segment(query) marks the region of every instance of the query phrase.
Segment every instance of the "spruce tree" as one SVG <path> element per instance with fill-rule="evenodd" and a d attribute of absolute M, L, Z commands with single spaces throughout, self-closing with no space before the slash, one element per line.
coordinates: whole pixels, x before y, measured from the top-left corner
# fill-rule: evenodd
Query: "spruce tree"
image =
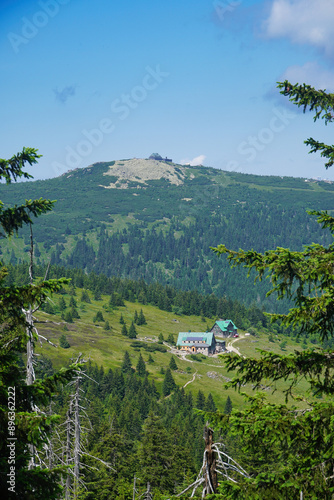
<path fill-rule="evenodd" d="M 134 322 L 136 324 L 138 324 L 138 315 L 137 310 L 135 310 L 134 315 L 133 323 Z"/>
<path fill-rule="evenodd" d="M 81 299 L 81 302 L 91 303 L 91 301 L 87 290 L 83 290 L 81 296 L 80 301 Z"/>
<path fill-rule="evenodd" d="M 137 334 L 135 326 L 133 322 L 132 322 L 130 326 L 128 334 L 129 338 L 134 339 L 137 337 Z"/>
<path fill-rule="evenodd" d="M 97 311 L 95 317 L 94 315 L 93 321 L 94 323 L 99 322 L 103 322 L 105 321 L 103 315 L 104 314 L 100 311 Z"/>
<path fill-rule="evenodd" d="M 121 312 L 120 321 L 119 319 L 120 324 L 124 325 L 125 323 L 124 319 L 122 315 L 122 314 Z"/>
<path fill-rule="evenodd" d="M 66 311 L 64 314 L 63 318 L 65 322 L 69 323 L 73 323 L 73 319 L 72 315 L 70 311 Z"/>
<path fill-rule="evenodd" d="M 163 424 L 162 419 L 151 412 L 143 424 L 143 435 L 139 450 L 139 461 L 141 474 L 144 484 L 149 483 L 158 495 L 164 491 L 173 492 L 175 476 L 173 466 L 173 449 L 170 437 L 166 429 Z"/>
<path fill-rule="evenodd" d="M 73 319 L 80 319 L 80 316 L 76 308 L 74 307 L 73 307 L 70 309 L 70 313 Z"/>
<path fill-rule="evenodd" d="M 144 305 L 148 304 L 147 303 L 147 298 L 144 292 L 142 291 L 141 291 L 138 296 L 138 302 Z"/>
<path fill-rule="evenodd" d="M 43 307 L 42 305 L 42 309 L 45 313 L 54 315 L 55 313 L 55 311 L 53 306 L 48 300 Z"/>
<path fill-rule="evenodd" d="M 125 351 L 122 363 L 121 368 L 122 373 L 128 373 L 132 372 L 132 368 L 130 356 L 128 351 Z"/>
<path fill-rule="evenodd" d="M 148 361 L 149 364 L 153 364 L 154 362 L 154 360 L 151 354 L 149 354 Z"/>
<path fill-rule="evenodd" d="M 177 386 L 171 373 L 171 372 L 170 368 L 167 368 L 164 379 L 163 383 L 162 390 L 164 396 L 167 396 L 172 393 L 171 392 L 175 390 Z"/>
<path fill-rule="evenodd" d="M 174 371 L 178 369 L 178 367 L 176 363 L 175 358 L 176 357 L 172 356 L 169 364 L 169 368 Z"/>
<path fill-rule="evenodd" d="M 65 310 L 67 306 L 65 300 L 63 296 L 62 295 L 59 299 L 58 306 L 60 311 L 64 311 Z"/>
<path fill-rule="evenodd" d="M 110 331 L 111 329 L 110 325 L 108 320 L 106 320 L 103 328 L 105 331 Z"/>
<path fill-rule="evenodd" d="M 70 298 L 69 305 L 69 307 L 73 307 L 75 308 L 77 307 L 77 303 L 73 296 L 73 294 Z"/>
<path fill-rule="evenodd" d="M 269 402 L 262 393 L 248 398 L 251 406 L 244 410 L 234 411 L 228 420 L 228 426 L 234 434 L 240 434 L 243 456 L 246 460 L 251 478 L 239 483 L 238 493 L 248 498 L 268 498 L 268 492 L 271 498 L 296 498 L 301 493 L 311 498 L 327 498 L 334 489 L 334 466 L 332 421 L 334 413 L 334 402 L 333 350 L 327 350 L 321 346 L 304 350 L 296 349 L 294 354 L 279 354 L 262 350 L 258 359 L 226 356 L 226 364 L 229 371 L 238 372 L 229 385 L 240 390 L 245 384 L 251 384 L 256 389 L 260 388 L 264 381 L 273 380 L 275 385 L 280 379 L 286 383 L 286 404 L 275 405 Z M 265 277 L 270 279 L 271 288 L 267 294 L 280 300 L 288 298 L 292 307 L 284 314 L 275 313 L 270 315 L 272 322 L 294 330 L 299 341 L 302 334 L 311 337 L 315 335 L 322 341 L 332 340 L 334 333 L 334 274 L 333 270 L 334 254 L 334 244 L 311 243 L 299 251 L 281 247 L 261 253 L 254 250 L 243 250 L 235 251 L 222 244 L 213 249 L 217 255 L 226 255 L 232 267 L 242 266 L 259 281 Z M 323 119 L 326 125 L 334 122 L 334 94 L 315 89 L 305 84 L 294 84 L 286 81 L 278 84 L 280 91 L 305 112 L 309 109 L 314 112 L 314 120 Z M 287 404 L 301 378 L 309 384 L 311 395 L 307 397 L 306 410 L 301 410 Z M 311 147 L 310 153 L 319 152 L 321 156 L 327 159 L 326 169 L 334 165 L 334 147 L 310 138 L 304 142 Z M 312 210 L 307 213 L 316 216 L 318 222 L 334 236 L 334 218 L 326 211 Z M 322 399 L 314 398 L 313 395 L 327 395 Z M 226 491 L 223 485 L 220 491 L 223 495 Z M 226 414 L 232 409 L 225 405 Z"/>
<path fill-rule="evenodd" d="M 140 353 L 138 361 L 136 367 L 136 371 L 138 375 L 138 376 L 142 377 L 145 376 L 146 372 L 146 368 L 144 360 L 142 357 L 141 353 Z"/>
<path fill-rule="evenodd" d="M 205 410 L 209 412 L 214 412 L 218 409 L 217 408 L 215 404 L 211 393 L 209 393 L 209 394 L 206 401 Z"/>
<path fill-rule="evenodd" d="M 140 327 L 140 325 L 144 325 L 147 324 L 146 319 L 144 315 L 143 311 L 141 308 L 138 318 L 137 323 Z"/>
<path fill-rule="evenodd" d="M 128 331 L 125 323 L 124 323 L 121 331 L 122 335 L 127 336 L 128 336 Z"/>
<path fill-rule="evenodd" d="M 58 386 L 67 382 L 75 372 L 74 367 L 49 376 L 44 381 L 35 379 L 33 366 L 22 366 L 22 360 L 30 345 L 39 338 L 36 328 L 27 328 L 27 314 L 41 306 L 49 293 L 56 292 L 68 281 L 64 279 L 44 281 L 37 283 L 33 283 L 33 251 L 31 251 L 30 284 L 23 286 L 5 283 L 7 271 L 0 263 L 0 289 L 1 293 L 0 316 L 1 331 L 0 340 L 0 422 L 0 489 L 2 498 L 32 498 L 36 500 L 60 498 L 61 493 L 59 471 L 52 468 L 52 464 L 41 464 L 39 468 L 39 453 L 43 453 L 43 448 L 47 443 L 54 416 L 41 414 L 37 409 L 50 403 L 52 394 L 56 392 Z M 37 200 L 26 200 L 22 205 L 6 206 L 1 202 L 0 219 L 2 238 L 6 238 L 16 233 L 24 225 L 33 225 L 33 218 L 52 210 L 53 202 L 41 198 Z M 22 177 L 27 179 L 32 176 L 23 170 L 26 164 L 34 165 L 39 157 L 35 148 L 23 148 L 22 152 L 15 155 L 8 160 L 0 159 L 0 177 L 8 184 Z M 14 464 L 9 461 L 13 445 L 15 450 L 14 455 Z M 33 351 L 29 350 L 29 358 L 33 361 Z M 13 482 L 12 477 L 13 466 L 15 471 Z M 31 228 L 31 242 L 33 237 Z M 33 322 L 28 324 L 33 327 Z"/>
<path fill-rule="evenodd" d="M 196 408 L 202 410 L 204 410 L 206 405 L 206 401 L 204 393 L 203 393 L 200 389 L 197 394 L 195 405 Z"/>
<path fill-rule="evenodd" d="M 228 396 L 226 402 L 224 409 L 224 414 L 228 414 L 227 415 L 231 414 L 232 410 L 232 402 L 230 398 L 230 396 Z"/>
<path fill-rule="evenodd" d="M 172 333 L 171 333 L 168 335 L 167 342 L 173 345 L 175 345 L 175 342 L 174 337 Z"/>
<path fill-rule="evenodd" d="M 70 347 L 70 345 L 65 334 L 61 335 L 59 339 L 59 343 L 60 347 L 64 348 L 65 349 Z"/>

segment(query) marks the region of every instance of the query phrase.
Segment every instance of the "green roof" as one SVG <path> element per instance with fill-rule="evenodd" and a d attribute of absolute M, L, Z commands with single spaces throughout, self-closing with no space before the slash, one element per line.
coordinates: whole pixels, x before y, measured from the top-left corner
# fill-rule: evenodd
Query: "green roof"
<path fill-rule="evenodd" d="M 216 321 L 216 323 L 222 331 L 226 331 L 230 323 L 232 324 L 235 329 L 237 329 L 237 328 L 231 320 L 224 320 L 222 321 Z"/>
<path fill-rule="evenodd" d="M 213 332 L 180 332 L 178 336 L 177 345 L 182 345 L 182 342 L 187 340 L 188 338 L 189 340 L 187 344 L 187 345 L 191 345 L 204 340 L 205 344 L 212 345 L 214 336 Z"/>

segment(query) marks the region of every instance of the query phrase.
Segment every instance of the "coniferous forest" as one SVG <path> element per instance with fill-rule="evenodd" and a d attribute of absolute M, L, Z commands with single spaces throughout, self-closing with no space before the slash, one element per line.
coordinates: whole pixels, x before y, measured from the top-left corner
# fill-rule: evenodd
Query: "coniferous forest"
<path fill-rule="evenodd" d="M 150 214 L 150 226 L 132 223 L 111 232 L 104 221 L 70 238 L 72 230 L 66 217 L 49 234 L 66 229 L 58 241 L 41 245 L 42 229 L 35 231 L 35 217 L 46 220 L 55 202 L 40 197 L 18 205 L 0 204 L 0 221 L 5 241 L 24 229 L 18 257 L 7 242 L 3 248 L 4 261 L 0 269 L 0 382 L 1 455 L 0 490 L 3 498 L 38 499 L 74 499 L 157 500 L 196 498 L 242 500 L 309 498 L 334 498 L 333 381 L 334 292 L 333 255 L 334 217 L 316 203 L 303 218 L 297 206 L 292 225 L 284 224 L 284 218 L 291 219 L 291 201 L 287 195 L 287 209 L 264 206 L 259 215 L 260 193 L 256 209 L 229 205 L 230 218 L 220 213 L 218 226 L 209 202 L 202 215 L 186 221 L 169 216 L 167 221 Z M 171 313 L 174 324 L 186 320 L 207 329 L 219 318 L 231 317 L 242 334 L 228 339 L 230 351 L 217 358 L 175 350 L 175 337 L 171 330 L 167 338 L 153 326 L 153 312 L 161 325 Z M 298 105 L 315 112 L 314 119 L 333 122 L 334 96 L 305 85 L 293 85 L 287 81 L 278 84 L 282 94 Z M 0 176 L 7 187 L 20 178 L 30 179 L 25 169 L 38 161 L 37 149 L 23 148 L 22 152 L 0 162 Z M 108 369 L 100 347 L 100 364 L 90 356 L 97 338 L 114 342 L 112 356 L 119 359 Z M 238 405 L 229 396 L 218 406 L 207 378 L 218 379 L 222 389 L 236 389 Z M 74 337 L 73 323 L 82 336 L 91 335 L 91 352 L 75 352 L 71 343 Z M 310 138 L 305 143 L 327 159 L 326 168 L 334 164 L 333 148 Z M 44 341 L 62 353 L 62 364 L 41 352 Z M 284 189 L 304 190 L 313 196 L 314 187 L 290 179 Z M 56 344 L 44 335 L 43 325 L 56 326 Z M 256 285 L 246 286 L 234 267 L 256 279 Z M 253 356 L 242 354 L 254 343 L 260 343 Z M 249 248 L 236 250 L 228 245 L 244 242 Z M 307 242 L 308 231 L 314 236 L 324 233 L 316 242 Z M 255 188 L 242 186 L 244 200 Z M 194 391 L 188 387 L 198 378 L 201 389 Z M 221 361 L 230 377 L 219 375 Z M 188 181 L 200 187 L 201 175 Z M 235 282 L 225 270 L 231 265 Z M 280 351 L 269 348 L 279 340 Z M 316 188 L 331 193 L 333 186 Z M 124 346 L 121 360 L 117 344 Z M 288 249 L 276 242 L 289 241 Z M 203 250 L 209 238 L 209 255 Z M 181 204 L 177 209 L 179 217 L 185 207 Z M 151 370 L 157 359 L 165 361 Z M 257 216 L 264 222 L 257 227 Z M 188 380 L 181 386 L 176 380 Z M 232 344 L 238 341 L 239 351 Z"/>

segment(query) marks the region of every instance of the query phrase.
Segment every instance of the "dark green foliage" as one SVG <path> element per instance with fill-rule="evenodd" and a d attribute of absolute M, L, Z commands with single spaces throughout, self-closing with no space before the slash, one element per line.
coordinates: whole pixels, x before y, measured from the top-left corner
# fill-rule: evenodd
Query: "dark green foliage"
<path fill-rule="evenodd" d="M 235 355 L 225 359 L 227 367 L 237 373 L 229 385 L 239 388 L 250 382 L 256 390 L 264 380 L 281 381 L 287 381 L 286 403 L 301 379 L 306 379 L 310 388 L 306 407 L 300 410 L 293 406 L 270 404 L 262 393 L 248 398 L 250 404 L 245 411 L 234 411 L 230 417 L 214 416 L 213 420 L 220 423 L 240 443 L 238 453 L 248 468 L 249 478 L 241 481 L 233 492 L 226 483 L 221 485 L 222 498 L 234 499 L 244 496 L 251 499 L 281 498 L 285 500 L 302 496 L 306 498 L 332 498 L 334 489 L 333 472 L 334 463 L 332 422 L 334 413 L 333 395 L 334 388 L 332 339 L 334 335 L 334 275 L 333 271 L 334 249 L 333 242 L 325 246 L 319 242 L 304 246 L 302 252 L 280 247 L 262 253 L 252 250 L 235 252 L 220 244 L 215 250 L 219 254 L 225 254 L 232 265 L 240 265 L 254 272 L 256 279 L 268 278 L 271 286 L 270 295 L 276 295 L 277 300 L 288 298 L 293 306 L 284 314 L 271 314 L 271 320 L 292 328 L 311 340 L 317 338 L 325 343 L 329 340 L 330 349 L 317 348 L 302 351 L 296 350 L 294 354 L 286 355 L 262 351 L 259 359 L 236 359 Z M 282 94 L 288 96 L 293 103 L 315 112 L 314 121 L 321 118 L 327 123 L 333 122 L 334 96 L 321 90 L 316 90 L 308 85 L 293 85 L 287 81 L 278 84 Z M 311 152 L 318 152 L 327 159 L 326 169 L 334 164 L 334 146 L 328 146 L 311 138 L 304 142 L 311 147 Z M 324 211 L 315 210 L 308 213 L 316 216 L 319 223 L 334 235 L 334 218 Z"/>
<path fill-rule="evenodd" d="M 122 364 L 121 369 L 123 373 L 128 373 L 132 372 L 132 367 L 129 352 L 127 351 L 125 351 Z"/>
<path fill-rule="evenodd" d="M 63 315 L 63 318 L 66 323 L 73 323 L 73 319 L 72 315 L 70 311 L 66 311 Z"/>
<path fill-rule="evenodd" d="M 76 308 L 74 307 L 73 306 L 70 310 L 70 313 L 72 317 L 72 319 L 80 319 L 80 316 Z"/>
<path fill-rule="evenodd" d="M 91 303 L 91 301 L 88 293 L 87 290 L 83 290 L 81 296 L 80 301 L 81 299 L 81 302 Z"/>
<path fill-rule="evenodd" d="M 146 372 L 145 362 L 144 361 L 141 354 L 140 353 L 139 358 L 136 367 L 136 371 L 138 375 L 138 376 L 142 377 L 145 376 Z"/>
<path fill-rule="evenodd" d="M 51 314 L 55 314 L 55 310 L 53 306 L 50 302 L 51 301 L 46 301 L 44 305 L 42 306 L 42 310 L 46 313 Z"/>
<path fill-rule="evenodd" d="M 134 322 L 135 324 L 139 324 L 137 323 L 138 321 L 138 315 L 137 310 L 135 310 L 134 315 L 133 323 Z"/>
<path fill-rule="evenodd" d="M 154 360 L 151 354 L 149 354 L 148 361 L 147 360 L 148 364 L 153 364 L 154 362 Z"/>
<path fill-rule="evenodd" d="M 257 328 L 266 328 L 269 323 L 262 310 L 253 305 L 248 309 L 238 302 L 225 297 L 220 299 L 214 295 L 206 296 L 201 295 L 197 292 L 185 292 L 168 287 L 163 288 L 172 303 L 183 303 L 184 314 L 199 314 L 202 309 L 209 308 L 210 314 L 216 317 L 228 317 L 237 318 L 241 323 L 248 324 L 256 324 Z M 99 276 L 93 273 L 87 275 L 82 270 L 76 269 L 67 269 L 63 267 L 55 266 L 50 266 L 49 273 L 50 278 L 57 278 L 64 275 L 71 279 L 73 284 L 84 288 L 83 297 L 89 300 L 88 291 L 93 291 L 98 281 L 102 288 L 102 292 L 105 294 L 109 293 L 111 288 L 118 290 L 126 298 L 129 290 L 133 290 L 133 293 L 138 294 L 141 290 L 145 290 L 148 296 L 148 300 L 152 305 L 157 305 L 162 286 L 157 283 L 148 285 L 142 280 L 137 282 L 128 280 L 124 280 L 115 277 L 109 278 L 103 275 Z M 23 270 L 27 274 L 27 265 L 21 265 L 15 266 L 8 265 L 9 280 L 18 279 Z M 44 266 L 35 266 L 36 275 L 44 276 L 45 271 Z M 283 329 L 279 327 L 279 333 L 282 334 Z M 82 302 L 80 308 L 84 306 L 86 302 Z M 124 321 L 122 314 L 119 321 Z"/>
<path fill-rule="evenodd" d="M 105 331 L 110 331 L 111 329 L 110 325 L 108 320 L 106 320 L 103 328 Z"/>
<path fill-rule="evenodd" d="M 103 315 L 102 311 L 97 311 L 93 319 L 94 324 L 95 323 L 99 322 L 103 322 L 105 321 Z"/>
<path fill-rule="evenodd" d="M 196 397 L 195 407 L 198 409 L 203 410 L 206 408 L 206 402 L 204 393 L 200 390 L 199 390 Z"/>
<path fill-rule="evenodd" d="M 205 410 L 208 412 L 214 412 L 218 409 L 217 408 L 215 404 L 212 396 L 210 392 L 207 398 L 205 406 Z"/>
<path fill-rule="evenodd" d="M 120 322 L 120 324 L 124 325 L 125 323 L 124 319 L 122 315 L 123 314 L 121 314 L 119 322 Z"/>
<path fill-rule="evenodd" d="M 232 402 L 230 398 L 230 396 L 228 396 L 225 404 L 224 410 L 224 414 L 225 414 L 229 415 L 232 411 Z"/>
<path fill-rule="evenodd" d="M 287 341 L 285 340 L 283 341 L 279 344 L 281 349 L 284 350 L 285 350 L 287 343 Z"/>
<path fill-rule="evenodd" d="M 65 349 L 70 347 L 70 345 L 65 334 L 61 335 L 59 339 L 59 343 L 60 347 L 64 348 Z"/>
<path fill-rule="evenodd" d="M 113 307 L 119 307 L 124 306 L 124 301 L 122 297 L 119 293 L 115 292 L 113 292 L 110 297 L 109 301 L 109 305 Z"/>
<path fill-rule="evenodd" d="M 64 311 L 65 310 L 67 306 L 65 300 L 63 296 L 62 295 L 59 299 L 58 306 L 60 311 Z"/>
<path fill-rule="evenodd" d="M 173 345 L 175 345 L 175 342 L 173 334 L 169 333 L 171 334 L 168 335 L 167 342 Z"/>
<path fill-rule="evenodd" d="M 77 303 L 76 300 L 75 300 L 73 295 L 71 295 L 69 302 L 69 307 L 77 308 L 75 307 L 77 307 Z"/>
<path fill-rule="evenodd" d="M 138 341 L 136 341 L 131 343 L 131 346 L 137 349 L 139 348 L 143 348 L 145 351 L 149 352 L 153 352 L 157 351 L 162 352 L 167 352 L 167 348 L 163 346 L 156 343 L 149 343 Z"/>
<path fill-rule="evenodd" d="M 184 309 L 182 300 L 172 302 L 169 291 L 162 290 L 152 296 L 149 284 L 157 283 L 184 290 L 197 290 L 203 294 L 231 297 L 234 302 L 241 297 L 237 290 L 243 289 L 243 302 L 250 306 L 254 300 L 253 287 L 238 270 L 232 272 L 227 264 L 211 257 L 209 247 L 218 243 L 220 237 L 224 234 L 224 243 L 230 248 L 250 247 L 260 252 L 279 246 L 299 250 L 305 241 L 305 234 L 310 234 L 310 240 L 325 244 L 330 240 L 328 234 L 321 235 L 315 223 L 305 212 L 305 208 L 332 207 L 333 185 L 322 182 L 306 183 L 301 179 L 260 176 L 221 171 L 202 167 L 187 167 L 188 176 L 180 186 L 171 185 L 165 180 L 152 181 L 146 190 L 136 188 L 107 190 L 103 188 L 112 178 L 103 174 L 108 170 L 108 163 L 99 163 L 89 169 L 76 170 L 69 179 L 60 177 L 44 181 L 20 183 L 15 186 L 0 186 L 0 198 L 10 205 L 15 200 L 35 199 L 43 188 L 58 200 L 54 211 L 34 229 L 39 246 L 43 245 L 49 256 L 54 253 L 53 265 L 80 266 L 87 275 L 91 271 L 111 277 L 115 275 L 139 281 L 144 275 L 148 285 L 137 290 L 131 289 L 123 300 L 137 298 L 139 303 L 153 302 L 165 310 L 171 309 L 188 314 L 194 309 L 200 308 L 198 313 L 207 318 L 216 316 L 209 304 L 198 304 L 195 300 Z M 131 213 L 136 223 L 120 231 L 110 231 L 110 205 L 122 221 Z M 283 304 L 276 304 L 272 297 L 263 297 L 270 286 L 265 280 L 258 289 L 266 310 L 283 309 Z M 87 238 L 82 236 L 89 229 L 91 237 L 97 236 L 98 247 L 95 251 Z M 319 143 L 319 153 L 331 154 L 326 146 Z M 61 246 L 67 242 L 66 257 Z M 182 199 L 185 195 L 192 198 L 191 202 Z M 108 229 L 103 225 L 103 221 L 108 221 Z M 110 288 L 108 296 L 116 290 Z M 310 142 L 311 149 L 316 145 Z M 69 240 L 69 227 L 72 235 Z M 309 91 L 305 91 L 306 100 Z M 90 293 L 95 293 L 95 286 Z"/>
<path fill-rule="evenodd" d="M 28 338 L 26 328 L 26 321 L 21 309 L 42 306 L 48 293 L 57 292 L 67 280 L 51 280 L 30 284 L 30 280 L 24 281 L 18 287 L 13 280 L 7 287 L 4 281 L 7 272 L 1 263 L 0 272 L 1 304 L 0 309 L 1 334 L 0 339 L 0 443 L 0 492 L 2 498 L 17 498 L 38 500 L 59 498 L 61 492 L 59 470 L 49 468 L 29 467 L 31 444 L 39 453 L 43 453 L 43 446 L 50 434 L 50 430 L 57 418 L 36 411 L 37 407 L 41 408 L 50 403 L 52 395 L 62 384 L 66 384 L 74 374 L 74 366 L 54 374 L 52 369 L 45 359 L 36 370 L 43 379 L 31 380 L 27 386 L 25 368 L 22 363 L 23 355 L 26 351 Z M 33 218 L 52 210 L 53 201 L 41 199 L 26 200 L 24 204 L 11 207 L 0 202 L 0 213 L 1 237 L 5 238 L 15 233 L 22 227 L 33 223 Z M 22 152 L 7 160 L 0 158 L 0 177 L 9 184 L 21 177 L 30 179 L 31 175 L 23 171 L 26 163 L 30 165 L 36 163 L 39 156 L 34 148 L 23 148 Z M 15 485 L 9 483 L 9 474 L 15 468 Z M 14 458 L 9 456 L 9 450 L 14 448 Z M 16 490 L 14 494 L 10 493 L 9 486 Z M 15 441 L 10 441 L 9 437 L 14 437 Z M 33 331 L 34 340 L 38 339 Z"/>
<path fill-rule="evenodd" d="M 141 309 L 137 320 L 137 324 L 138 326 L 147 324 L 146 319 L 143 313 L 142 309 Z"/>
<path fill-rule="evenodd" d="M 52 361 L 44 355 L 40 355 L 38 359 L 37 365 L 35 369 L 35 372 L 36 378 L 43 379 L 46 377 L 51 377 L 55 372 L 53 368 Z"/>
<path fill-rule="evenodd" d="M 172 393 L 171 392 L 175 390 L 176 388 L 177 387 L 172 375 L 171 372 L 170 368 L 167 368 L 164 379 L 162 388 L 162 392 L 164 396 L 167 396 Z"/>
<path fill-rule="evenodd" d="M 192 360 L 200 362 L 202 362 L 203 359 L 200 354 L 190 354 L 190 356 L 189 356 Z"/>
<path fill-rule="evenodd" d="M 160 332 L 159 336 L 158 337 L 159 342 L 161 342 L 161 344 L 164 340 L 164 337 L 162 333 Z"/>
<path fill-rule="evenodd" d="M 133 322 L 132 322 L 129 329 L 128 336 L 131 339 L 135 339 L 137 336 L 137 334 L 135 326 Z"/>
<path fill-rule="evenodd" d="M 127 336 L 128 336 L 128 331 L 125 323 L 124 323 L 121 331 L 122 335 Z"/>
<path fill-rule="evenodd" d="M 171 437 L 168 433 L 164 426 L 161 418 L 151 413 L 146 420 L 143 426 L 143 436 L 139 453 L 139 457 L 142 475 L 145 484 L 149 482 L 153 489 L 159 492 L 164 491 L 173 492 L 174 483 L 177 478 L 175 473 L 180 474 L 180 471 L 176 469 L 180 465 L 175 463 L 174 455 L 176 450 L 174 450 Z"/>
<path fill-rule="evenodd" d="M 178 369 L 178 367 L 176 363 L 175 358 L 176 357 L 172 356 L 169 364 L 169 368 L 174 371 Z"/>

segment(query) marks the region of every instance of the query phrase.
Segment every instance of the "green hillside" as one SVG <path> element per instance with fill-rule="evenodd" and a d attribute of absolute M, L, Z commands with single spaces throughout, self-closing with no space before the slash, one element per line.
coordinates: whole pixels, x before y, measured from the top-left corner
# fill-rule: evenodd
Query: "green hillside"
<path fill-rule="evenodd" d="M 223 357 L 206 357 L 202 355 L 189 355 L 180 357 L 176 354 L 170 341 L 172 336 L 175 342 L 180 331 L 205 331 L 214 324 L 214 319 L 195 316 L 180 316 L 171 312 L 163 311 L 151 305 L 143 305 L 136 302 L 125 301 L 123 306 L 109 308 L 109 296 L 104 295 L 98 300 L 94 300 L 93 294 L 85 290 L 90 302 L 82 299 L 83 289 L 68 288 L 66 293 L 54 295 L 51 299 L 56 314 L 38 313 L 38 331 L 59 347 L 45 343 L 37 346 L 37 352 L 51 359 L 54 368 L 58 369 L 67 364 L 71 358 L 75 358 L 81 352 L 92 361 L 106 370 L 120 368 L 126 350 L 130 355 L 132 366 L 136 367 L 140 352 L 143 356 L 150 379 L 154 380 L 158 389 L 161 390 L 164 374 L 169 365 L 172 355 L 176 356 L 178 370 L 172 373 L 179 388 L 185 386 L 186 391 L 195 394 L 200 390 L 207 396 L 211 393 L 217 406 L 223 409 L 228 395 L 235 407 L 243 407 L 244 399 L 238 392 L 224 387 L 226 382 L 234 376 L 225 369 Z M 291 353 L 297 348 L 302 349 L 307 347 L 305 343 L 302 348 L 294 339 L 275 334 L 270 336 L 270 331 L 266 330 L 251 336 L 245 336 L 240 330 L 240 338 L 236 341 L 240 354 L 248 356 L 258 356 L 257 348 L 266 349 L 283 354 Z M 137 339 L 131 339 L 122 334 L 121 315 L 124 320 L 128 330 L 136 315 L 141 309 L 148 324 L 135 326 L 137 333 Z M 273 395 L 273 386 L 263 386 L 270 401 L 284 403 L 283 391 L 285 383 L 279 383 L 276 391 Z M 70 300 L 76 302 L 76 309 L 80 318 L 66 323 L 66 312 L 70 311 Z M 59 346 L 61 335 L 65 335 L 70 347 L 65 349 Z M 307 389 L 305 382 L 298 386 L 296 393 L 302 395 Z M 63 311 L 63 320 L 61 316 L 60 303 L 63 299 L 67 307 Z M 99 311 L 103 314 L 103 321 L 93 321 Z M 243 393 L 252 394 L 252 386 L 244 387 Z M 109 322 L 110 330 L 105 329 L 105 321 Z M 158 338 L 162 334 L 164 339 L 163 344 Z M 150 355 L 155 362 L 149 362 Z M 280 348 L 284 340 L 286 345 Z"/>
<path fill-rule="evenodd" d="M 334 184 L 287 177 L 269 177 L 227 172 L 207 167 L 192 167 L 158 162 L 160 171 L 147 160 L 123 160 L 118 162 L 100 163 L 81 169 L 74 170 L 54 179 L 0 186 L 0 198 L 6 204 L 19 203 L 26 198 L 32 199 L 42 197 L 57 200 L 54 210 L 40 218 L 34 226 L 35 254 L 37 262 L 42 263 L 50 259 L 52 264 L 83 268 L 85 271 L 125 277 L 137 280 L 143 278 L 148 282 L 156 281 L 186 290 L 197 289 L 204 294 L 213 293 L 242 300 L 248 305 L 254 302 L 261 304 L 268 310 L 277 309 L 281 305 L 264 296 L 269 286 L 264 281 L 256 289 L 241 270 L 231 271 L 226 261 L 213 255 L 209 247 L 222 243 L 231 248 L 253 248 L 260 251 L 281 246 L 297 250 L 310 241 L 328 243 L 331 237 L 306 213 L 306 209 L 324 209 L 330 212 L 334 209 Z M 24 261 L 29 247 L 28 229 L 23 229 L 21 238 L 13 238 L 2 247 L 4 261 L 14 263 Z"/>

